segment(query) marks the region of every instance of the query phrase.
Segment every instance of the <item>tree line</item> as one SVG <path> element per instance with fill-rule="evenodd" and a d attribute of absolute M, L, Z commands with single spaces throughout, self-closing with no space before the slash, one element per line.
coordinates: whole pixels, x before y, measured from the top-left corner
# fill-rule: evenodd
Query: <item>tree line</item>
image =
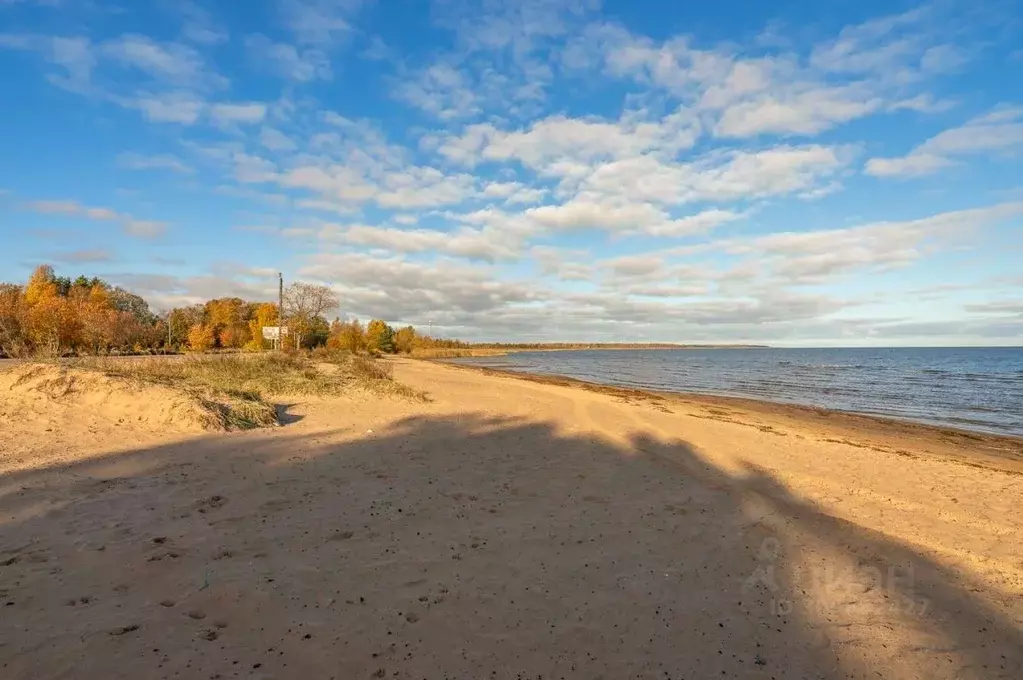
<path fill-rule="evenodd" d="M 245 300 L 235 297 L 216 298 L 205 303 L 174 308 L 161 315 L 154 314 L 144 298 L 96 277 L 80 276 L 74 279 L 57 276 L 52 267 L 44 265 L 34 270 L 25 284 L 0 283 L 0 353 L 6 356 L 167 353 L 230 350 L 263 351 L 271 346 L 263 336 L 263 328 L 281 325 L 278 303 Z M 368 353 L 411 353 L 414 349 L 468 347 L 464 342 L 427 337 L 409 326 L 396 329 L 376 318 L 364 325 L 357 320 L 327 322 L 326 314 L 339 307 L 338 297 L 330 287 L 295 282 L 284 293 L 284 324 L 288 334 L 281 340 L 284 348 L 314 349 L 318 347 Z"/>

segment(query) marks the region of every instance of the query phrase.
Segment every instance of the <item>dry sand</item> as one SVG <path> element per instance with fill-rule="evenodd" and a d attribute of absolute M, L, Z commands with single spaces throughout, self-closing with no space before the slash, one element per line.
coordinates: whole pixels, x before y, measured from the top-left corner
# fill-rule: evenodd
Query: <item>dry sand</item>
<path fill-rule="evenodd" d="M 0 678 L 713 678 L 1023 678 L 1023 442 L 733 400 L 654 396 L 525 380 L 424 362 L 396 361 L 396 378 L 432 394 L 432 404 L 372 399 L 309 400 L 288 405 L 286 425 L 271 431 L 202 433 L 163 426 L 151 411 L 108 414 L 109 398 L 70 406 L 6 388 L 0 398 Z"/>

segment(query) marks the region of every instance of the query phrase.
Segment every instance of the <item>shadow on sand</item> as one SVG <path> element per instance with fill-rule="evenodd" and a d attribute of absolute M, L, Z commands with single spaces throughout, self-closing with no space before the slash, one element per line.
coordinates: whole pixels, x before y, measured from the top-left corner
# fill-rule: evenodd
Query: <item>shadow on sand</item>
<path fill-rule="evenodd" d="M 326 434 L 253 433 L 210 437 L 85 461 L 68 467 L 12 473 L 0 479 L 0 676 L 15 678 L 73 677 L 544 678 L 1020 678 L 1023 644 L 1018 623 L 980 598 L 974 585 L 942 565 L 885 535 L 827 515 L 791 494 L 764 470 L 751 467 L 734 474 L 711 466 L 686 444 L 634 436 L 629 445 L 559 433 L 546 423 L 464 418 L 409 418 L 384 431 L 338 445 Z"/>

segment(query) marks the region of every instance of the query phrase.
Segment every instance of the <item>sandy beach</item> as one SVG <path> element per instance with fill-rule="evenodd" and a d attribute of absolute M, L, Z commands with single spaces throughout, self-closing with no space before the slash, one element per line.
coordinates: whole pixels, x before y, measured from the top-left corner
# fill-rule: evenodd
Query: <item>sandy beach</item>
<path fill-rule="evenodd" d="M 224 433 L 197 432 L 130 403 L 113 415 L 102 403 L 69 405 L 0 394 L 0 678 L 605 678 L 1021 678 L 1023 666 L 1023 441 L 756 402 L 598 388 L 559 379 L 532 379 L 422 361 L 393 360 L 395 378 L 430 395 L 430 403 L 372 397 L 293 400 L 277 429 Z"/>

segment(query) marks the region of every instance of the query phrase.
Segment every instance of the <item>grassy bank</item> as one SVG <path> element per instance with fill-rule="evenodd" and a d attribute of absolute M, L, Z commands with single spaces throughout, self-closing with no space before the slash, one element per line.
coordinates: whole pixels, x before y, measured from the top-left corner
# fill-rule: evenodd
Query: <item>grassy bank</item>
<path fill-rule="evenodd" d="M 390 365 L 378 360 L 339 352 L 322 352 L 314 354 L 201 355 L 176 358 L 145 358 L 131 359 L 85 358 L 64 363 L 70 368 L 95 372 L 137 384 L 155 384 L 179 389 L 198 399 L 211 414 L 211 426 L 220 425 L 227 429 L 243 429 L 271 426 L 279 422 L 275 401 L 285 397 L 328 397 L 359 393 L 425 401 L 426 395 L 393 380 Z"/>

